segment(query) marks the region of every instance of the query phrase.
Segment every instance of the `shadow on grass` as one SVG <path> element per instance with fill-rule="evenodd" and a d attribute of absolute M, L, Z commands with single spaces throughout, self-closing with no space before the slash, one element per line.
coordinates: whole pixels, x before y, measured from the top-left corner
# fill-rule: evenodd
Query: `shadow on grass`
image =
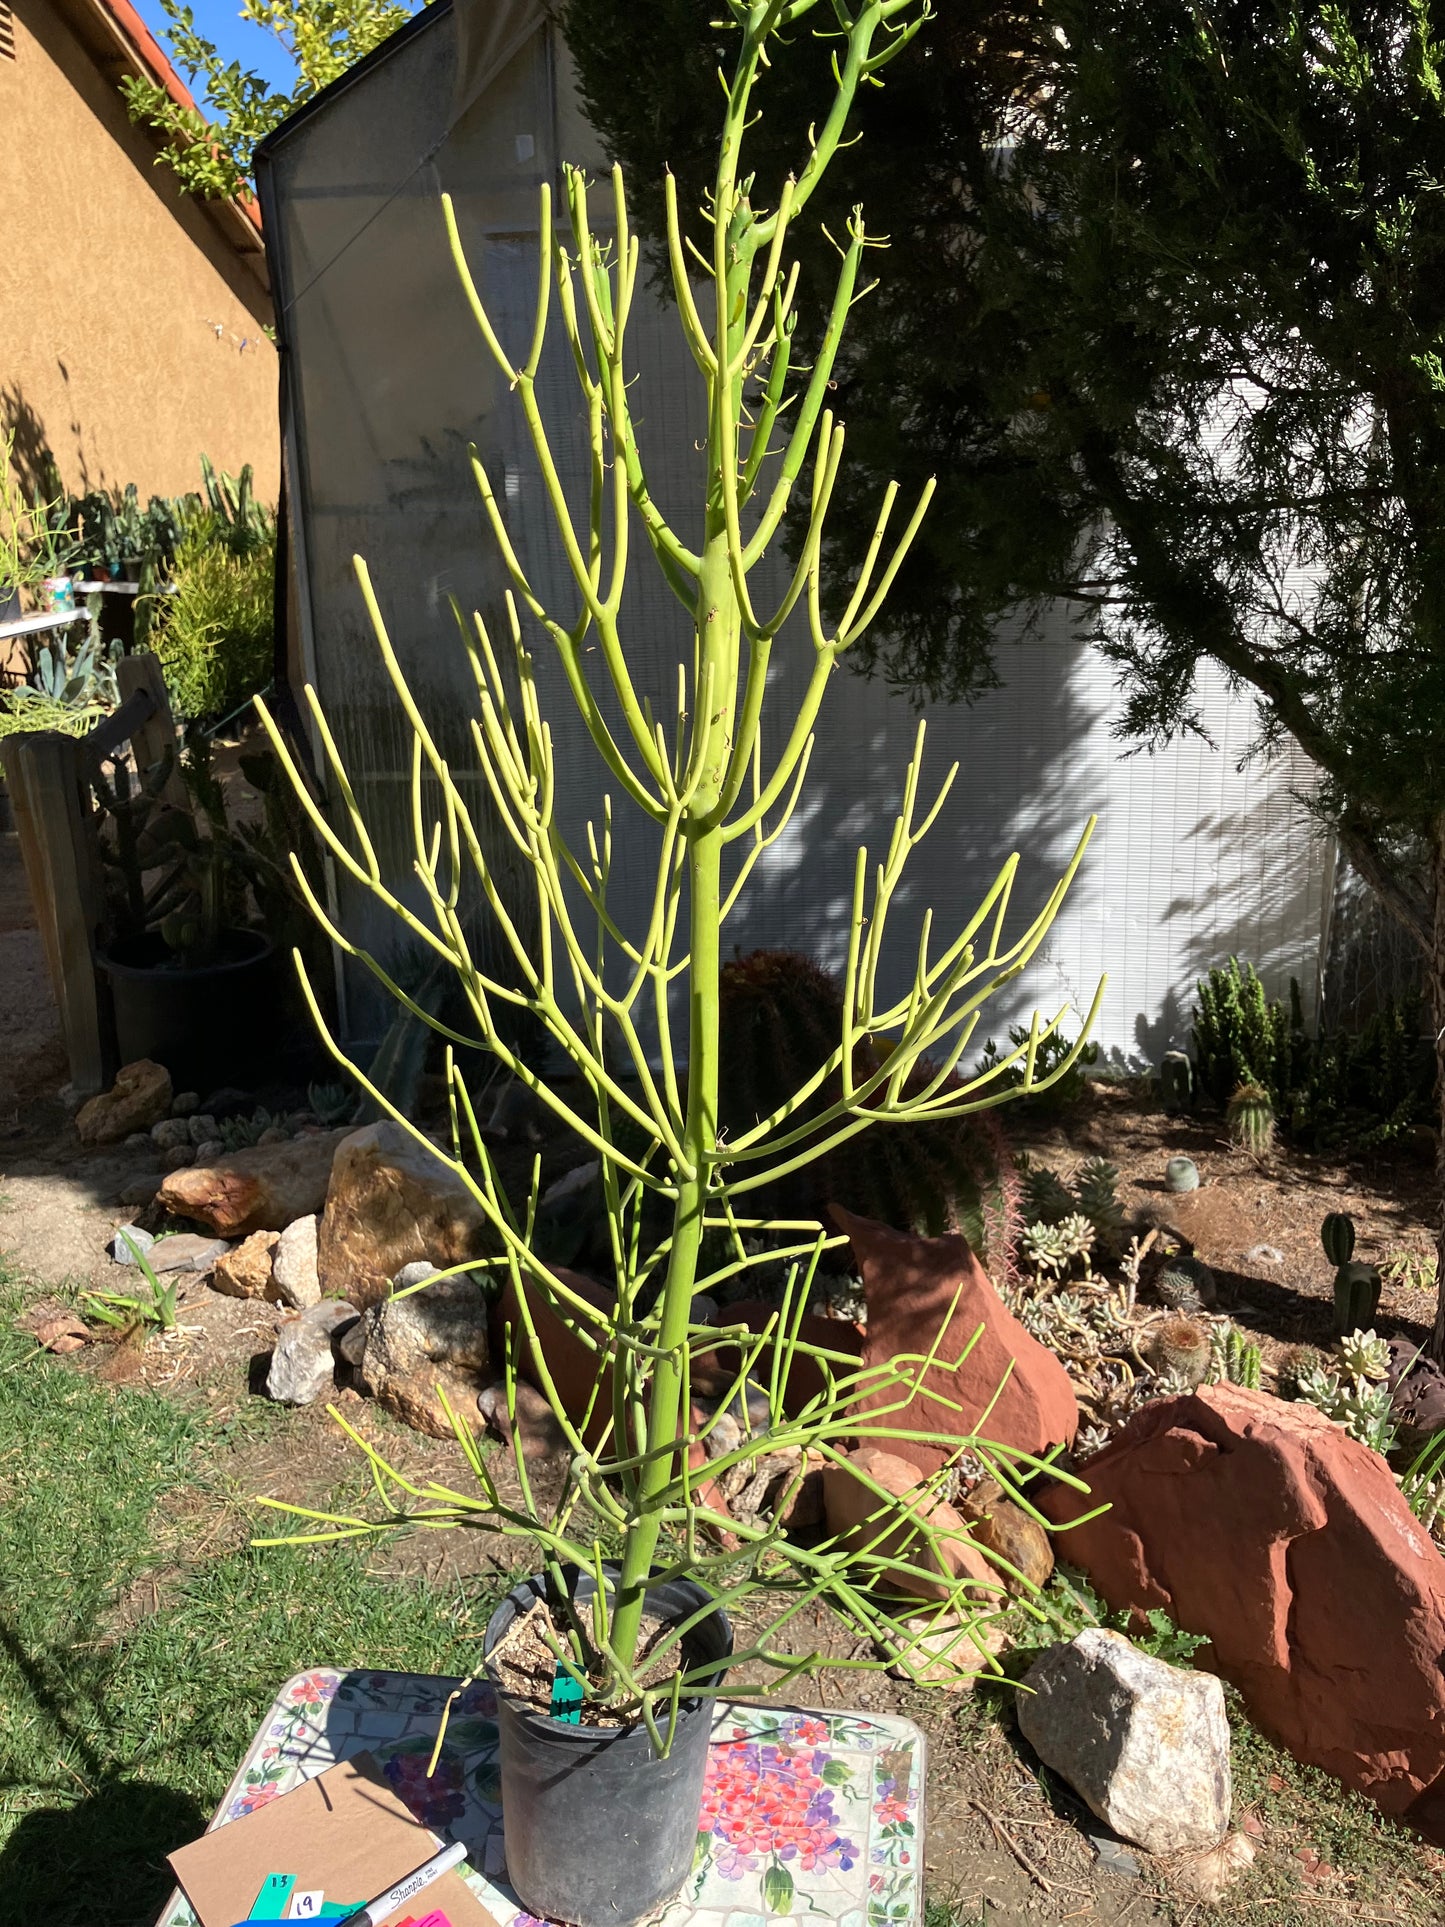
<path fill-rule="evenodd" d="M 0 1888 L 8 1918 L 47 1923 L 47 1927 L 150 1927 L 175 1884 L 164 1855 L 203 1832 L 209 1817 L 191 1795 L 171 1787 L 121 1778 L 102 1782 L 77 1803 L 33 1809 L 16 1824 L 0 1854 Z"/>
<path fill-rule="evenodd" d="M 175 1884 L 164 1855 L 203 1832 L 210 1817 L 193 1796 L 175 1788 L 144 1780 L 129 1764 L 105 1758 L 74 1713 L 84 1698 L 103 1703 L 104 1673 L 93 1662 L 68 1670 L 55 1657 L 31 1650 L 11 1622 L 0 1616 L 0 1648 L 18 1680 L 31 1717 L 13 1706 L 17 1727 L 28 1728 L 33 1750 L 29 1762 L 14 1761 L 0 1785 L 0 1800 L 17 1785 L 31 1794 L 54 1791 L 56 1805 L 33 1807 L 14 1825 L 0 1850 L 0 1911 L 5 1919 L 41 1921 L 59 1927 L 148 1927 Z"/>

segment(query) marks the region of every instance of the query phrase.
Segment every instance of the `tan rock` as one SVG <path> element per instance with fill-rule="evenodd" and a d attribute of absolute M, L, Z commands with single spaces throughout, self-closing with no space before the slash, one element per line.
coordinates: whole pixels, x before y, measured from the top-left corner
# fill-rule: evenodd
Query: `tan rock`
<path fill-rule="evenodd" d="M 226 1237 L 243 1237 L 257 1230 L 282 1231 L 297 1218 L 318 1213 L 324 1204 L 334 1155 L 349 1131 L 339 1130 L 278 1145 L 249 1148 L 210 1164 L 170 1173 L 161 1187 L 156 1200 L 173 1213 L 198 1220 Z"/>
<path fill-rule="evenodd" d="M 387 1378 L 376 1392 L 377 1402 L 400 1422 L 419 1432 L 441 1439 L 455 1439 L 455 1430 L 444 1409 L 438 1387 L 442 1387 L 453 1411 L 461 1421 L 475 1427 L 474 1417 L 479 1396 L 486 1386 L 486 1373 L 471 1372 L 457 1367 L 433 1364 Z"/>
<path fill-rule="evenodd" d="M 1012 1593 L 1020 1594 L 1044 1585 L 1053 1572 L 1055 1561 L 1050 1535 L 1036 1520 L 1004 1495 L 996 1480 L 984 1479 L 956 1507 L 971 1528 L 973 1539 L 1005 1563 L 998 1571 Z M 1008 1572 L 1009 1566 L 1018 1573 L 1017 1579 Z"/>
<path fill-rule="evenodd" d="M 298 1310 L 317 1305 L 321 1297 L 318 1269 L 318 1219 L 313 1213 L 296 1220 L 281 1233 L 273 1255 L 272 1276 L 280 1301 Z"/>
<path fill-rule="evenodd" d="M 212 1288 L 222 1294 L 238 1298 L 279 1300 L 272 1281 L 272 1259 L 279 1235 L 272 1231 L 258 1231 L 217 1259 L 211 1277 Z"/>
<path fill-rule="evenodd" d="M 1007 1641 L 1003 1630 L 994 1624 L 972 1625 L 955 1614 L 904 1619 L 903 1628 L 917 1643 L 907 1658 L 907 1664 L 896 1664 L 888 1669 L 893 1676 L 951 1690 L 964 1690 L 974 1685 L 981 1674 L 992 1670 L 989 1659 L 998 1655 Z"/>
<path fill-rule="evenodd" d="M 971 1539 L 965 1522 L 953 1507 L 926 1494 L 922 1474 L 909 1462 L 873 1446 L 863 1446 L 843 1464 L 828 1464 L 822 1473 L 827 1529 L 849 1548 L 922 1569 L 915 1573 L 896 1572 L 891 1576 L 899 1591 L 925 1598 L 946 1599 L 960 1578 L 976 1581 L 979 1599 L 1000 1600 L 1004 1589 L 999 1575 Z M 936 1550 L 920 1535 L 920 1521 L 940 1535 Z M 929 1571 L 940 1574 L 936 1580 L 922 1576 Z"/>
<path fill-rule="evenodd" d="M 391 1279 L 408 1263 L 424 1259 L 442 1268 L 484 1255 L 494 1247 L 482 1213 L 469 1189 L 440 1159 L 425 1152 L 409 1134 L 393 1122 L 385 1121 L 343 1134 L 331 1171 L 318 1238 L 318 1269 L 322 1291 L 366 1308 L 386 1297 Z M 277 1149 L 278 1156 L 321 1141 L 304 1139 Z"/>
<path fill-rule="evenodd" d="M 169 1072 L 162 1066 L 144 1058 L 121 1068 L 110 1091 L 91 1098 L 77 1112 L 76 1127 L 82 1143 L 88 1146 L 116 1143 L 136 1132 L 146 1131 L 169 1112 L 173 1093 Z"/>

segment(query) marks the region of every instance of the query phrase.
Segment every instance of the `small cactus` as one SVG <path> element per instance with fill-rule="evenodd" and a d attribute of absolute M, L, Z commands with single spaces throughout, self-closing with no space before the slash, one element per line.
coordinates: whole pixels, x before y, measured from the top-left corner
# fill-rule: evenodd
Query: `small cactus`
<path fill-rule="evenodd" d="M 1172 1157 L 1168 1160 L 1165 1173 L 1165 1184 L 1168 1191 L 1176 1193 L 1188 1192 L 1198 1188 L 1200 1181 L 1197 1167 L 1191 1159 L 1182 1155 Z"/>
<path fill-rule="evenodd" d="M 1173 1050 L 1165 1053 L 1160 1065 L 1160 1090 L 1164 1109 L 1168 1115 L 1179 1115 L 1191 1109 L 1194 1092 L 1194 1070 L 1191 1058 L 1183 1051 Z"/>
<path fill-rule="evenodd" d="M 1336 1347 L 1343 1372 L 1347 1377 L 1363 1379 L 1368 1382 L 1383 1382 L 1387 1377 L 1390 1364 L 1389 1345 L 1372 1330 L 1355 1329 L 1340 1338 Z"/>
<path fill-rule="evenodd" d="M 1340 1266 L 1334 1279 L 1334 1296 L 1336 1332 L 1340 1336 L 1371 1327 L 1377 1314 L 1381 1291 L 1381 1276 L 1375 1266 L 1353 1260 Z"/>
<path fill-rule="evenodd" d="M 1256 1342 L 1246 1340 L 1238 1330 L 1231 1327 L 1226 1337 L 1224 1351 L 1224 1374 L 1228 1381 L 1245 1389 L 1259 1390 L 1261 1378 L 1261 1350 Z"/>
<path fill-rule="evenodd" d="M 1155 1290 L 1161 1302 L 1175 1311 L 1189 1311 L 1212 1306 L 1217 1302 L 1217 1284 L 1211 1268 L 1196 1257 L 1180 1256 L 1169 1261 L 1155 1281 Z"/>
<path fill-rule="evenodd" d="M 1269 1096 L 1262 1086 L 1254 1083 L 1243 1083 L 1237 1087 L 1229 1101 L 1226 1119 L 1231 1138 L 1239 1147 L 1255 1156 L 1263 1156 L 1270 1148 L 1274 1140 L 1275 1114 Z"/>
<path fill-rule="evenodd" d="M 1321 1240 L 1326 1257 L 1338 1268 L 1348 1265 L 1353 1257 L 1356 1235 L 1354 1221 L 1348 1214 L 1341 1212 L 1331 1212 L 1323 1219 L 1321 1227 Z"/>
<path fill-rule="evenodd" d="M 1296 1345 L 1287 1348 L 1280 1356 L 1276 1371 L 1276 1383 L 1278 1394 L 1282 1399 L 1293 1400 L 1301 1397 L 1301 1382 L 1321 1373 L 1325 1367 L 1325 1358 L 1314 1346 Z"/>
<path fill-rule="evenodd" d="M 1152 1356 L 1162 1372 L 1175 1375 L 1192 1388 L 1202 1382 L 1208 1371 L 1211 1360 L 1211 1337 L 1207 1327 L 1180 1314 L 1165 1321 L 1154 1334 L 1151 1347 Z"/>

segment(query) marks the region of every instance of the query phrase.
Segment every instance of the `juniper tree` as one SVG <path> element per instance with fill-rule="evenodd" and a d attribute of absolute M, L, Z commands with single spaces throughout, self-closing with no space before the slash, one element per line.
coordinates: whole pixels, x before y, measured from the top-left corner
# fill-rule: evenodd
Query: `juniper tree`
<path fill-rule="evenodd" d="M 889 304 L 859 310 L 850 367 L 896 369 L 851 445 L 860 492 L 876 469 L 907 480 L 937 467 L 953 484 L 897 587 L 907 618 L 873 646 L 891 676 L 929 693 L 964 694 L 985 682 L 988 619 L 1030 594 L 1065 593 L 1122 674 L 1121 733 L 1151 744 L 1201 727 L 1196 679 L 1207 662 L 1258 701 L 1263 752 L 1293 736 L 1321 772 L 1314 804 L 1428 963 L 1445 1103 L 1445 512 L 1440 468 L 1445 442 L 1445 119 L 1440 58 L 1445 9 L 1434 0 L 1227 0 L 1204 13 L 1182 0 L 1053 0 L 1016 35 L 1018 87 L 1007 82 L 1008 19 L 964 0 L 940 0 L 941 39 L 912 48 L 848 166 L 868 178 L 872 223 L 892 237 Z M 618 151 L 666 149 L 692 110 L 680 88 L 662 125 L 655 104 L 614 96 L 605 129 Z M 602 21 L 615 0 L 570 0 L 585 89 L 594 113 L 605 102 Z M 778 54 L 806 90 L 818 50 L 798 40 Z M 856 541 L 852 495 L 838 500 L 833 540 Z M 967 40 L 991 27 L 991 62 L 970 61 Z M 1033 540 L 1035 571 L 1011 562 Z M 1433 1344 L 1445 1352 L 1445 1295 Z"/>

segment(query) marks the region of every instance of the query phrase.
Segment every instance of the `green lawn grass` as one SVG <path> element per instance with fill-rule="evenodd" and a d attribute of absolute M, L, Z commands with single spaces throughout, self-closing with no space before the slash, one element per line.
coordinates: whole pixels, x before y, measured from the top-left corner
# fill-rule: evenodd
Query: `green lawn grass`
<path fill-rule="evenodd" d="M 279 1683 L 317 1663 L 449 1672 L 464 1663 L 457 1635 L 475 1621 L 464 1602 L 434 1587 L 369 1571 L 365 1549 L 228 1550 L 192 1563 L 175 1518 L 189 1489 L 214 1485 L 214 1460 L 229 1448 L 217 1423 L 160 1395 L 104 1385 L 37 1353 L 34 1342 L 12 1332 L 17 1281 L 0 1272 L 0 1919 L 53 1927 L 133 1927 L 153 1920 L 171 1886 L 163 1855 L 202 1831 Z"/>

